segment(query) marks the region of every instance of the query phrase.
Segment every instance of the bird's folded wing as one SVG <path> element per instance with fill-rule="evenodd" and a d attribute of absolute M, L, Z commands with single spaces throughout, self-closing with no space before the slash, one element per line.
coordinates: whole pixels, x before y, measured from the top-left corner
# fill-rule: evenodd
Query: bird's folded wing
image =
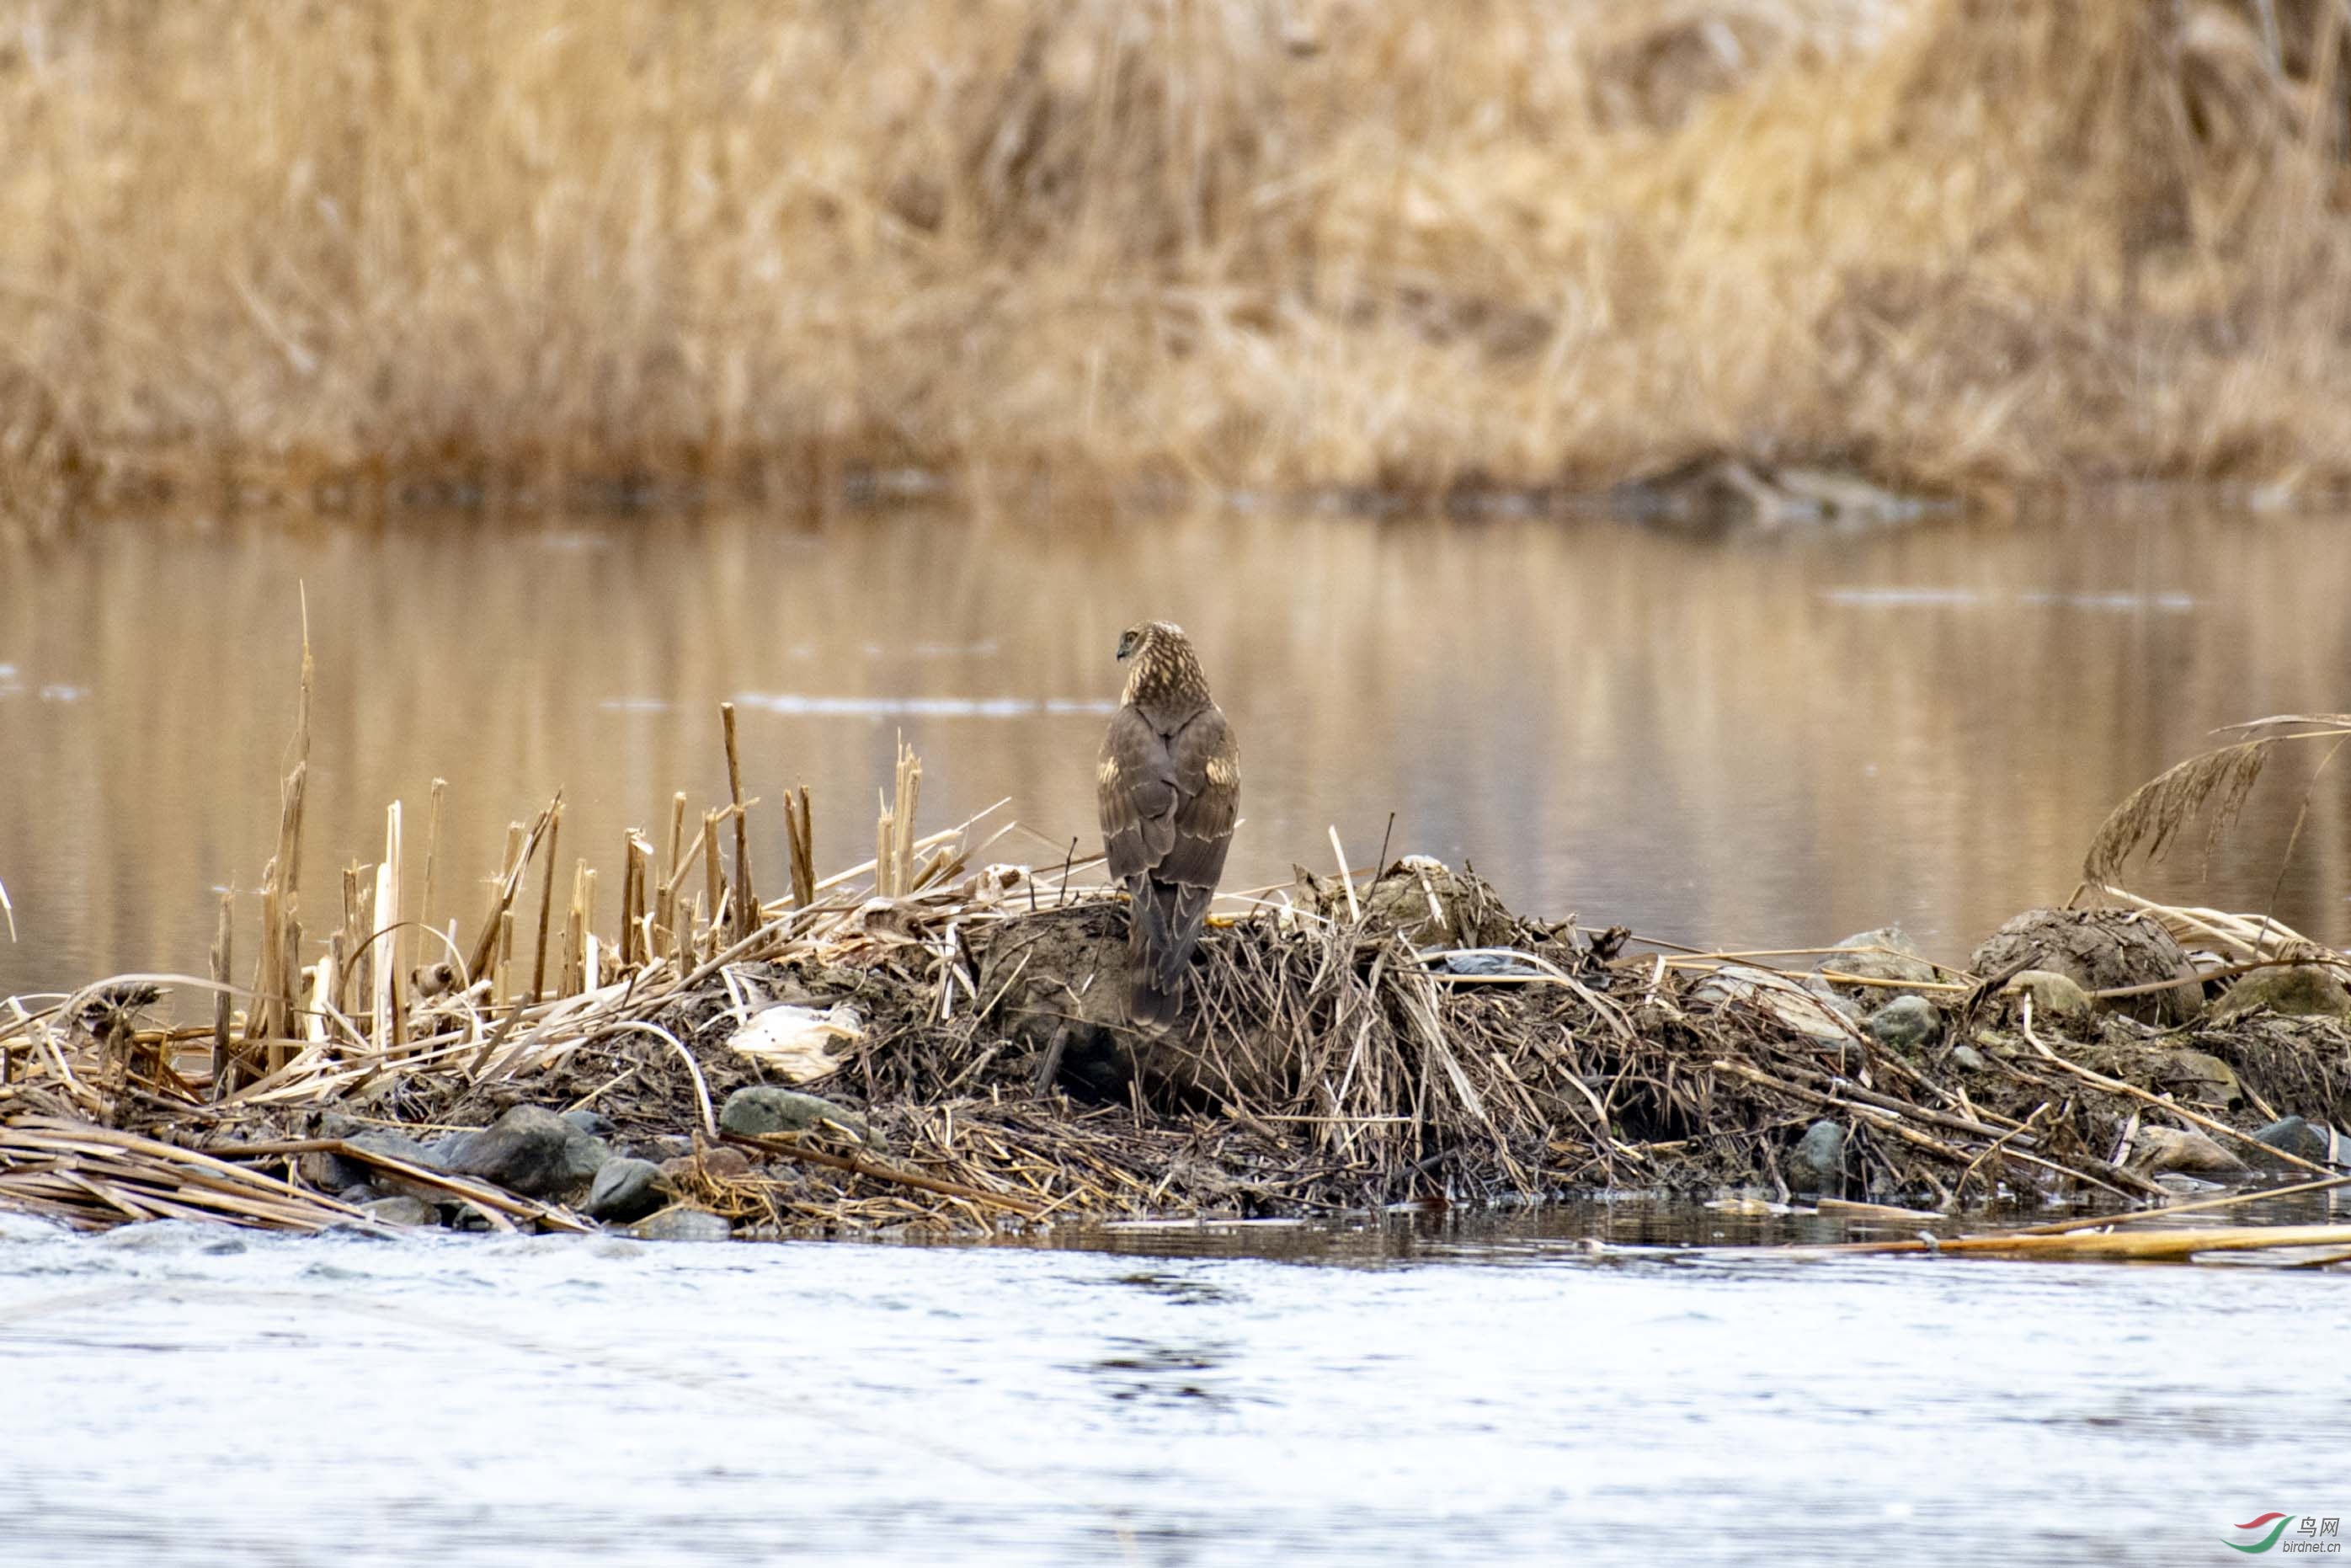
<path fill-rule="evenodd" d="M 1098 809 L 1110 875 L 1121 881 L 1159 864 L 1176 841 L 1178 793 L 1175 768 L 1167 745 L 1134 707 L 1122 707 L 1113 719 L 1103 744 L 1098 775 Z"/>
<path fill-rule="evenodd" d="M 1154 869 L 1154 874 L 1170 882 L 1213 891 L 1221 875 L 1238 818 L 1238 747 L 1223 713 L 1212 704 L 1176 734 L 1168 749 L 1178 799 L 1174 809 L 1172 840 Z"/>

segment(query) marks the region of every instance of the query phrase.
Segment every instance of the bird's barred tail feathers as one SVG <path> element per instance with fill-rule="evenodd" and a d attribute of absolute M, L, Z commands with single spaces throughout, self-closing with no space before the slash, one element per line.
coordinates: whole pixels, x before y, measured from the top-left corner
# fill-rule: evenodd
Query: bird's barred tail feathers
<path fill-rule="evenodd" d="M 1174 1025 L 1181 1021 L 1186 1010 L 1182 989 L 1185 972 L 1198 937 L 1211 895 L 1210 890 L 1142 876 L 1134 879 L 1130 939 L 1131 984 L 1129 1015 L 1135 1023 Z"/>

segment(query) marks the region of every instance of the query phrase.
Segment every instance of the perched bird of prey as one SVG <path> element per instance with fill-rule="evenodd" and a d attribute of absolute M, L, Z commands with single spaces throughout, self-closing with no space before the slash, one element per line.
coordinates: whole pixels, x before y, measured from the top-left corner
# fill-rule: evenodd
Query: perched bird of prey
<path fill-rule="evenodd" d="M 1239 779 L 1237 746 L 1224 715 L 1213 701 L 1192 644 L 1179 626 L 1148 621 L 1123 632 L 1116 656 L 1130 666 L 1121 702 L 1101 749 L 1097 799 L 1109 870 L 1132 894 L 1130 1018 L 1138 1024 L 1170 1024 L 1183 1017 L 1180 986 L 1222 871 L 1237 820 Z"/>

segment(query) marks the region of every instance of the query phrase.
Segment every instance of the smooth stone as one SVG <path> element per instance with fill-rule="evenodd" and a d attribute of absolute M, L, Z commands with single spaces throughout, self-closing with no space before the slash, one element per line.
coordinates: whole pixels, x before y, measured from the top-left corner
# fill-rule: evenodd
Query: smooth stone
<path fill-rule="evenodd" d="M 1886 1049 L 1907 1051 L 1920 1050 L 1940 1037 L 1944 1024 L 1940 1011 L 1922 997 L 1903 994 L 1876 1009 L 1869 1018 L 1867 1027 L 1871 1037 Z"/>
<path fill-rule="evenodd" d="M 2224 994 L 2216 1007 L 2215 1019 L 2225 1022 L 2264 1009 L 2284 1016 L 2343 1017 L 2351 1013 L 2351 991 L 2333 971 L 2316 965 L 2294 965 L 2253 970 L 2238 978 Z"/>
<path fill-rule="evenodd" d="M 2252 1134 L 2256 1141 L 2269 1148 L 2314 1163 L 2329 1160 L 2334 1141 L 2326 1127 L 2311 1123 L 2300 1115 L 2288 1115 L 2263 1127 Z M 2292 1168 L 2280 1159 L 2260 1162 L 2273 1167 Z"/>
<path fill-rule="evenodd" d="M 404 1134 L 381 1127 L 343 1134 L 344 1141 L 354 1148 L 365 1150 L 430 1170 L 446 1168 L 440 1151 Z M 440 1196 L 439 1189 L 410 1178 L 394 1170 L 358 1159 L 331 1155 L 335 1174 L 350 1176 L 344 1185 L 367 1185 L 381 1193 L 407 1196 L 433 1204 Z"/>
<path fill-rule="evenodd" d="M 438 1227 L 441 1223 L 439 1207 L 413 1197 L 400 1195 L 375 1199 L 360 1206 L 366 1214 L 381 1222 L 405 1228 Z"/>
<path fill-rule="evenodd" d="M 2132 1166 L 2148 1175 L 2181 1174 L 2204 1176 L 2241 1173 L 2247 1166 L 2201 1131 L 2142 1126 L 2137 1133 L 2131 1159 Z"/>
<path fill-rule="evenodd" d="M 2223 1060 L 2207 1051 L 2186 1050 L 2171 1053 L 2160 1074 L 2160 1085 L 2186 1091 L 2186 1099 L 2198 1104 L 2226 1109 L 2244 1104 L 2246 1096 L 2233 1069 Z"/>
<path fill-rule="evenodd" d="M 1843 1190 L 1843 1169 L 1846 1138 L 1844 1129 L 1836 1122 L 1822 1120 L 1809 1127 L 1785 1163 L 1785 1175 L 1792 1192 L 1835 1194 Z"/>
<path fill-rule="evenodd" d="M 608 1160 L 595 1174 L 583 1209 L 589 1218 L 605 1221 L 626 1222 L 641 1219 L 660 1207 L 666 1200 L 665 1186 L 660 1166 L 647 1161 L 623 1157 Z"/>
<path fill-rule="evenodd" d="M 674 1183 L 699 1176 L 717 1180 L 743 1179 L 752 1175 L 754 1167 L 749 1158 L 741 1149 L 729 1145 L 705 1148 L 698 1158 L 693 1153 L 662 1161 L 658 1167 L 664 1176 Z"/>
<path fill-rule="evenodd" d="M 739 1135 L 762 1136 L 814 1131 L 829 1123 L 846 1129 L 861 1143 L 872 1143 L 872 1137 L 863 1116 L 820 1097 L 774 1086 L 750 1086 L 734 1092 L 726 1101 L 719 1119 L 723 1129 Z"/>
<path fill-rule="evenodd" d="M 552 1198 L 573 1197 L 584 1193 L 611 1152 L 602 1139 L 588 1135 L 557 1114 L 538 1106 L 520 1105 L 509 1110 L 490 1126 L 458 1136 L 449 1145 L 447 1168 L 453 1173 L 485 1180 L 526 1197 Z"/>
<path fill-rule="evenodd" d="M 724 1217 L 703 1209 L 680 1207 L 659 1212 L 629 1227 L 628 1235 L 642 1240 L 704 1242 L 725 1241 L 732 1238 L 732 1226 Z"/>
<path fill-rule="evenodd" d="M 1864 979 L 1914 985 L 1935 983 L 1938 977 L 1937 968 L 1923 956 L 1911 938 L 1899 926 L 1888 926 L 1855 934 L 1837 942 L 1835 951 L 1822 956 L 1813 966 L 1816 975 L 1827 970 Z M 1830 980 L 1826 983 L 1848 994 L 1857 994 L 1869 1002 L 1883 999 L 1887 993 L 1886 986 L 1854 986 L 1843 981 Z"/>
<path fill-rule="evenodd" d="M 1973 1072 L 1988 1072 L 1992 1070 L 1991 1063 L 1972 1045 L 1963 1043 L 1953 1048 L 1949 1054 L 1949 1060 L 1956 1066 Z"/>
<path fill-rule="evenodd" d="M 610 1119 L 591 1109 L 581 1108 L 566 1111 L 560 1113 L 561 1119 L 580 1132 L 590 1136 L 608 1137 L 617 1129 Z"/>
<path fill-rule="evenodd" d="M 2095 1001 L 2072 977 L 2046 970 L 2030 969 L 2015 974 L 2001 988 L 2001 997 L 2030 996 L 2037 1019 L 2086 1017 L 2095 1011 Z"/>

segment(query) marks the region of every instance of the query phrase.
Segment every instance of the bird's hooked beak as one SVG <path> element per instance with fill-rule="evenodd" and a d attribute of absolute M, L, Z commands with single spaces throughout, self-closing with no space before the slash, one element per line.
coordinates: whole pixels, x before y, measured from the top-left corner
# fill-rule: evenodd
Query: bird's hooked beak
<path fill-rule="evenodd" d="M 1117 661 L 1123 662 L 1130 658 L 1135 650 L 1137 640 L 1134 632 L 1130 630 L 1123 634 L 1117 647 L 1115 657 Z"/>

